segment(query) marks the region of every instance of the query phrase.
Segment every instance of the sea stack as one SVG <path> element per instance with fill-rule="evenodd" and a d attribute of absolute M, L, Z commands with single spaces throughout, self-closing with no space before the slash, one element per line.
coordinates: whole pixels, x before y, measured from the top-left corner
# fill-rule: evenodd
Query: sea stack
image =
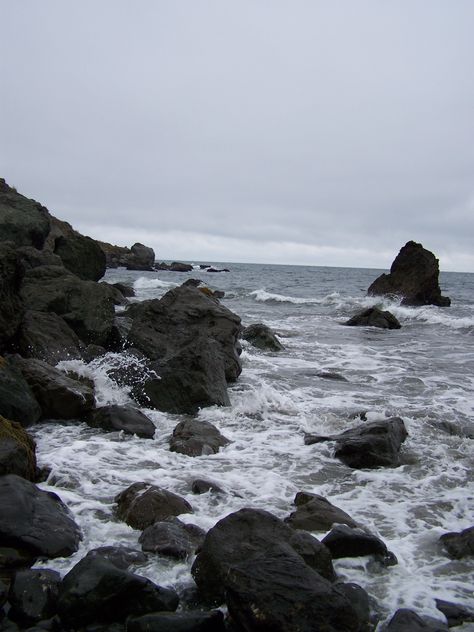
<path fill-rule="evenodd" d="M 410 240 L 402 248 L 392 264 L 389 274 L 383 274 L 376 279 L 368 289 L 368 295 L 394 295 L 402 297 L 402 305 L 415 306 L 428 305 L 449 306 L 451 302 L 449 298 L 442 296 L 439 284 L 439 262 L 432 252 L 428 251 L 420 244 Z"/>

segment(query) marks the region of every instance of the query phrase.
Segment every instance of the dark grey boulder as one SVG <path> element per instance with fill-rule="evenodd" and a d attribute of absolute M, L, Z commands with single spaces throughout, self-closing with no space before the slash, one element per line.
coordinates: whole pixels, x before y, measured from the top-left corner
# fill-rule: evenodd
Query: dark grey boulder
<path fill-rule="evenodd" d="M 17 422 L 26 427 L 38 421 L 41 415 L 41 408 L 28 384 L 19 368 L 9 359 L 0 357 L 0 415 L 9 420 Z"/>
<path fill-rule="evenodd" d="M 194 554 L 197 549 L 201 546 L 205 536 L 205 531 L 192 524 L 186 524 L 175 518 L 164 521 L 158 521 L 146 528 L 141 535 L 139 539 L 143 551 L 150 552 L 178 559 L 185 559 Z"/>
<path fill-rule="evenodd" d="M 77 550 L 81 535 L 78 527 L 70 515 L 68 510 L 57 495 L 50 492 L 43 491 L 31 482 L 15 475 L 0 476 L 0 506 L 2 510 L 0 514 L 0 543 L 21 550 L 25 550 L 36 556 L 42 556 L 50 558 L 69 556 Z"/>
<path fill-rule="evenodd" d="M 0 416 L 0 476 L 8 474 L 14 474 L 32 481 L 36 480 L 36 445 L 32 438 L 19 423 L 7 420 Z"/>
<path fill-rule="evenodd" d="M 5 580 L 9 581 L 14 574 L 19 570 L 23 570 L 32 566 L 37 561 L 38 555 L 18 545 L 17 547 L 0 545 L 0 577 Z"/>
<path fill-rule="evenodd" d="M 474 555 L 474 525 L 459 532 L 451 532 L 443 534 L 440 538 L 440 542 L 450 557 L 454 559 L 462 559 L 462 558 Z"/>
<path fill-rule="evenodd" d="M 85 384 L 69 377 L 59 370 L 40 360 L 32 359 L 25 360 L 17 356 L 15 362 L 22 372 L 41 408 L 43 418 L 62 419 L 77 419 L 85 416 L 94 408 L 95 400 L 93 390 Z"/>
<path fill-rule="evenodd" d="M 340 524 L 333 527 L 329 533 L 323 538 L 322 542 L 329 550 L 333 559 L 337 559 L 347 557 L 357 557 L 369 555 L 374 555 L 383 565 L 388 566 L 396 564 L 397 560 L 393 553 L 389 552 L 385 543 L 378 537 L 359 528 L 351 528 L 344 524 Z"/>
<path fill-rule="evenodd" d="M 437 609 L 443 613 L 447 620 L 449 627 L 454 627 L 462 625 L 464 623 L 474 622 L 474 609 L 465 606 L 461 604 L 457 604 L 439 599 L 435 600 Z"/>
<path fill-rule="evenodd" d="M 388 311 L 383 311 L 376 307 L 371 307 L 356 314 L 343 324 L 350 326 L 368 326 L 386 329 L 400 329 L 401 325 L 396 317 Z"/>
<path fill-rule="evenodd" d="M 190 611 L 175 613 L 153 613 L 137 618 L 132 617 L 127 620 L 126 628 L 126 632 L 223 632 L 227 629 L 224 623 L 224 617 L 222 612 L 218 610 L 212 611 Z"/>
<path fill-rule="evenodd" d="M 191 488 L 193 493 L 197 495 L 209 492 L 218 494 L 225 493 L 223 489 L 220 486 L 213 482 L 202 479 L 196 479 L 192 481 Z"/>
<path fill-rule="evenodd" d="M 219 430 L 214 425 L 209 422 L 192 419 L 187 419 L 182 421 L 174 428 L 170 443 L 170 450 L 190 456 L 198 456 L 217 453 L 221 447 L 224 447 L 229 444 L 229 440 L 221 434 Z"/>
<path fill-rule="evenodd" d="M 134 297 L 135 295 L 135 291 L 133 287 L 124 283 L 117 282 L 112 284 L 124 297 L 129 298 Z"/>
<path fill-rule="evenodd" d="M 24 314 L 18 333 L 18 349 L 23 357 L 39 359 L 54 365 L 63 360 L 81 359 L 84 346 L 76 334 L 61 317 L 52 312 L 42 312 L 27 310 Z"/>
<path fill-rule="evenodd" d="M 89 426 L 102 429 L 108 431 L 122 431 L 128 434 L 136 435 L 142 438 L 153 438 L 155 433 L 156 427 L 150 419 L 140 411 L 132 406 L 128 405 L 107 405 L 93 410 L 86 420 Z"/>
<path fill-rule="evenodd" d="M 439 263 L 433 253 L 423 248 L 421 244 L 409 240 L 402 248 L 392 264 L 389 274 L 383 274 L 372 283 L 368 290 L 368 295 L 394 295 L 403 297 L 402 304 L 414 306 L 427 305 L 450 306 L 450 299 L 441 295 L 441 290 L 439 284 Z"/>
<path fill-rule="evenodd" d="M 13 339 L 21 322 L 23 310 L 23 305 L 19 293 L 24 271 L 19 260 L 18 254 L 13 243 L 0 241 L 0 353 L 7 347 Z"/>
<path fill-rule="evenodd" d="M 119 568 L 111 562 L 101 557 L 85 557 L 64 577 L 60 590 L 58 605 L 58 612 L 63 623 L 76 629 L 92 623 L 97 624 L 103 623 L 124 622 L 128 616 L 138 616 L 152 612 L 176 610 L 179 600 L 175 590 L 161 587 L 141 576 Z"/>
<path fill-rule="evenodd" d="M 32 246 L 38 249 L 42 249 L 50 228 L 50 217 L 46 208 L 37 202 L 18 193 L 15 188 L 9 186 L 4 179 L 0 177 L 0 233 L 2 241 L 12 241 L 16 247 L 27 246 Z"/>
<path fill-rule="evenodd" d="M 110 562 L 120 569 L 127 570 L 130 566 L 143 564 L 147 561 L 147 557 L 145 554 L 138 550 L 122 546 L 103 546 L 90 550 L 85 557 L 92 558 L 100 557 Z"/>
<path fill-rule="evenodd" d="M 137 242 L 131 246 L 130 253 L 127 260 L 126 267 L 130 270 L 137 270 L 150 271 L 154 269 L 155 258 L 155 254 L 153 249 Z"/>
<path fill-rule="evenodd" d="M 175 272 L 189 272 L 193 270 L 193 266 L 192 265 L 180 262 L 172 262 L 168 267 L 169 270 Z"/>
<path fill-rule="evenodd" d="M 275 351 L 280 351 L 284 349 L 284 347 L 278 339 L 276 333 L 271 328 L 266 325 L 261 323 L 257 323 L 248 326 L 243 329 L 241 333 L 241 337 L 253 346 L 262 350 Z"/>
<path fill-rule="evenodd" d="M 296 529 L 305 529 L 309 531 L 328 531 L 335 524 L 344 524 L 350 527 L 358 527 L 357 522 L 350 516 L 340 508 L 330 503 L 327 499 L 320 495 L 303 492 L 298 492 L 295 497 L 294 501 L 297 508 L 285 521 L 292 527 Z"/>
<path fill-rule="evenodd" d="M 263 555 L 280 545 L 285 547 L 296 555 L 301 566 L 309 568 L 308 561 L 312 564 L 311 568 L 330 580 L 335 579 L 329 552 L 317 539 L 307 534 L 296 532 L 275 516 L 263 510 L 243 509 L 225 517 L 209 530 L 192 568 L 192 575 L 202 595 L 211 603 L 219 604 L 224 600 L 225 580 L 232 568 L 249 559 Z"/>
<path fill-rule="evenodd" d="M 359 469 L 366 468 L 374 468 L 386 466 L 391 467 L 397 467 L 400 463 L 400 449 L 408 434 L 402 418 L 394 417 L 354 427 L 338 435 L 324 436 L 305 434 L 305 444 L 309 445 L 326 441 L 336 441 L 335 456 L 350 467 Z"/>
<path fill-rule="evenodd" d="M 9 600 L 10 605 L 9 618 L 20 624 L 25 628 L 31 626 L 40 621 L 51 618 L 56 612 L 57 602 L 61 577 L 57 571 L 46 569 L 36 570 L 28 569 L 16 573 L 10 587 Z"/>
<path fill-rule="evenodd" d="M 382 628 L 384 632 L 447 632 L 449 627 L 441 621 L 438 621 L 428 617 L 421 617 L 413 611 L 408 609 L 398 609 L 394 615 L 385 627 Z"/>
<path fill-rule="evenodd" d="M 124 521 L 133 528 L 142 530 L 156 522 L 185 513 L 192 513 L 193 510 L 190 504 L 183 498 L 173 493 L 156 486 L 143 482 L 138 482 L 133 484 L 116 496 L 115 501 L 117 505 L 116 513 L 119 519 Z"/>

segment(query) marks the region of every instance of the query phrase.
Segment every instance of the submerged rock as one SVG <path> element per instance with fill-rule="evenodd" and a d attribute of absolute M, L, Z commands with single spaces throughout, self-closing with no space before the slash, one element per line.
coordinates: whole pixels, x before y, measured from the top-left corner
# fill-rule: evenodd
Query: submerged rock
<path fill-rule="evenodd" d="M 32 438 L 19 423 L 10 421 L 0 416 L 0 475 L 11 474 L 17 475 L 32 481 L 36 480 L 36 456 L 35 452 L 36 446 Z"/>
<path fill-rule="evenodd" d="M 221 447 L 224 447 L 230 443 L 228 439 L 222 435 L 216 427 L 209 422 L 192 419 L 188 419 L 181 422 L 175 427 L 170 442 L 170 450 L 190 456 L 198 456 L 217 453 Z"/>
<path fill-rule="evenodd" d="M 330 503 L 327 499 L 320 495 L 304 492 L 297 492 L 294 502 L 297 508 L 285 521 L 292 527 L 296 529 L 305 529 L 309 531 L 328 531 L 335 524 L 343 524 L 349 527 L 358 527 L 357 523 L 348 514 L 338 507 Z"/>
<path fill-rule="evenodd" d="M 465 557 L 474 555 L 474 525 L 460 532 L 451 532 L 443 534 L 440 538 L 440 541 L 442 545 L 446 550 L 449 556 L 454 559 L 460 559 Z"/>
<path fill-rule="evenodd" d="M 435 600 L 437 609 L 443 613 L 447 620 L 449 628 L 459 626 L 466 622 L 474 622 L 474 609 L 470 609 L 462 604 L 457 604 L 442 600 L 438 599 Z"/>
<path fill-rule="evenodd" d="M 193 493 L 198 495 L 205 493 L 210 492 L 218 494 L 221 493 L 225 493 L 223 489 L 220 486 L 213 482 L 202 479 L 196 479 L 192 481 L 191 488 Z"/>
<path fill-rule="evenodd" d="M 401 325 L 397 318 L 388 311 L 383 311 L 376 307 L 372 307 L 357 313 L 346 322 L 344 324 L 348 326 L 369 326 L 387 329 L 400 329 Z"/>
<path fill-rule="evenodd" d="M 156 430 L 155 426 L 151 420 L 139 410 L 129 405 L 108 405 L 93 410 L 86 420 L 88 425 L 95 428 L 100 428 L 107 431 L 122 431 L 128 434 L 136 435 L 143 438 L 153 438 Z"/>
<path fill-rule="evenodd" d="M 394 295 L 403 297 L 402 304 L 414 306 L 427 305 L 450 306 L 450 298 L 442 296 L 439 284 L 439 264 L 434 254 L 424 248 L 421 244 L 409 240 L 401 250 L 392 264 L 389 274 L 383 274 L 372 283 L 368 290 L 368 295 Z"/>
<path fill-rule="evenodd" d="M 280 351 L 284 349 L 284 347 L 278 339 L 276 333 L 271 328 L 266 325 L 261 323 L 253 324 L 246 327 L 242 330 L 241 337 L 252 344 L 253 346 L 262 350 L 275 351 Z"/>

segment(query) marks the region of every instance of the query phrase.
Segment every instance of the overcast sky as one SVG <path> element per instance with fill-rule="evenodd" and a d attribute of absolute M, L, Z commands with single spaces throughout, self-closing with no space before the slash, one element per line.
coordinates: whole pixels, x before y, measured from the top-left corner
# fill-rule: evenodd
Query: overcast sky
<path fill-rule="evenodd" d="M 211 261 L 241 261 L 388 268 L 403 243 L 412 238 L 437 254 L 443 270 L 474 271 L 474 0 L 79 0 L 0 0 L 2 31 L 0 39 L 0 174 L 21 192 L 45 204 L 52 213 L 88 235 L 125 246 L 140 241 L 155 248 L 157 258 Z"/>

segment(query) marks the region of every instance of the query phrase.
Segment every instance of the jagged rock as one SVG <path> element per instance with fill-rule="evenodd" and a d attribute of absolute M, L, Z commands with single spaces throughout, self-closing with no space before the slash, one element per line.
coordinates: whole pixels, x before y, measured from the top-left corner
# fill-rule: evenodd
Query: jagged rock
<path fill-rule="evenodd" d="M 80 530 L 70 515 L 66 507 L 56 494 L 40 490 L 35 484 L 15 475 L 0 476 L 0 506 L 2 510 L 0 514 L 0 541 L 20 551 L 24 550 L 33 555 L 52 558 L 57 557 L 69 556 L 77 550 L 80 539 Z"/>
<path fill-rule="evenodd" d="M 138 616 L 152 612 L 176 610 L 179 600 L 175 591 L 155 584 L 148 579 L 119 568 L 111 562 L 101 557 L 89 557 L 85 556 L 64 578 L 60 590 L 58 605 L 58 612 L 63 623 L 76 629 L 89 624 L 124 622 L 128 616 Z"/>
<path fill-rule="evenodd" d="M 17 356 L 15 362 L 22 372 L 41 408 L 43 418 L 64 419 L 77 419 L 86 415 L 94 408 L 95 400 L 93 390 L 88 386 L 77 380 L 72 379 L 59 370 L 40 360 L 32 359 L 25 360 Z"/>
<path fill-rule="evenodd" d="M 6 348 L 15 335 L 20 324 L 23 310 L 23 305 L 19 295 L 19 291 L 24 272 L 24 270 L 20 263 L 18 255 L 13 243 L 0 242 L 0 351 Z"/>
<path fill-rule="evenodd" d="M 310 569 L 308 562 L 319 576 L 328 578 L 324 581 L 331 581 L 335 578 L 329 552 L 319 541 L 308 534 L 292 530 L 285 523 L 266 511 L 251 509 L 243 509 L 224 517 L 209 531 L 192 567 L 192 574 L 201 593 L 210 601 L 217 604 L 222 603 L 226 586 L 226 579 L 231 569 L 250 559 L 265 555 L 278 546 L 284 547 L 298 558 L 300 566 Z"/>
<path fill-rule="evenodd" d="M 130 250 L 130 254 L 127 259 L 126 267 L 130 270 L 137 270 L 150 271 L 154 269 L 155 257 L 154 250 L 139 243 L 135 243 Z"/>
<path fill-rule="evenodd" d="M 127 524 L 136 529 L 144 529 L 157 521 L 162 521 L 181 514 L 194 512 L 191 505 L 183 498 L 173 493 L 156 486 L 143 482 L 138 482 L 133 484 L 116 496 L 115 501 L 118 504 L 116 512 L 119 519 L 124 520 Z"/>
<path fill-rule="evenodd" d="M 461 532 L 451 532 L 443 534 L 440 538 L 440 541 L 442 545 L 446 550 L 449 556 L 454 559 L 460 559 L 465 557 L 474 555 L 474 526 L 462 530 Z"/>
<path fill-rule="evenodd" d="M 42 249 L 50 228 L 50 222 L 48 210 L 37 202 L 18 193 L 14 188 L 7 185 L 4 179 L 0 177 L 0 233 L 2 241 L 12 241 L 16 247 L 25 246 L 32 246 L 38 249 Z"/>
<path fill-rule="evenodd" d="M 191 488 L 193 493 L 198 495 L 209 492 L 218 493 L 225 493 L 224 490 L 215 483 L 201 479 L 195 479 L 192 483 Z"/>
<path fill-rule="evenodd" d="M 435 600 L 437 609 L 443 613 L 447 620 L 449 628 L 459 626 L 466 622 L 474 622 L 474 610 L 470 609 L 462 604 L 457 604 L 438 599 Z"/>
<path fill-rule="evenodd" d="M 113 330 L 115 313 L 113 291 L 107 284 L 81 280 L 63 267 L 55 266 L 42 266 L 28 270 L 25 274 L 20 293 L 26 308 L 42 312 L 53 312 L 62 317 L 85 344 L 109 345 Z"/>
<path fill-rule="evenodd" d="M 208 612 L 198 611 L 191 611 L 175 613 L 153 613 L 137 618 L 131 618 L 127 620 L 127 632 L 225 632 L 226 628 L 224 622 L 224 617 L 222 611 L 217 610 Z"/>
<path fill-rule="evenodd" d="M 260 323 L 256 324 L 253 324 L 247 327 L 242 330 L 241 337 L 251 343 L 253 346 L 263 350 L 276 351 L 280 351 L 284 349 L 284 347 L 278 339 L 275 333 L 271 328 L 264 324 Z"/>
<path fill-rule="evenodd" d="M 175 518 L 164 521 L 158 521 L 146 528 L 142 533 L 139 539 L 143 551 L 150 552 L 178 559 L 185 559 L 194 554 L 197 549 L 201 546 L 205 536 L 205 531 L 192 524 L 186 524 Z"/>
<path fill-rule="evenodd" d="M 348 466 L 354 468 L 374 468 L 384 466 L 396 467 L 400 464 L 399 453 L 401 445 L 408 435 L 403 420 L 396 417 L 361 425 L 337 435 L 323 436 L 305 434 L 305 444 L 309 445 L 326 441 L 336 441 L 335 456 Z"/>
<path fill-rule="evenodd" d="M 333 559 L 337 559 L 347 557 L 357 557 L 369 555 L 373 555 L 386 566 L 390 566 L 396 564 L 397 560 L 393 553 L 389 552 L 384 542 L 378 537 L 359 528 L 351 528 L 344 524 L 340 524 L 333 527 L 329 533 L 323 538 L 322 542 L 329 550 Z"/>
<path fill-rule="evenodd" d="M 24 314 L 20 327 L 18 337 L 18 349 L 23 357 L 39 359 L 54 365 L 63 360 L 80 359 L 82 355 L 83 345 L 76 334 L 61 317 L 54 313 L 27 310 Z"/>
<path fill-rule="evenodd" d="M 57 602 L 61 580 L 60 574 L 56 571 L 47 569 L 39 570 L 25 570 L 17 572 L 14 578 L 10 589 L 9 600 L 11 607 L 9 618 L 22 625 L 23 629 L 31 626 L 40 621 L 48 619 L 56 613 Z"/>
<path fill-rule="evenodd" d="M 358 527 L 357 522 L 351 518 L 348 514 L 338 507 L 330 503 L 327 499 L 322 496 L 305 492 L 297 492 L 294 502 L 297 508 L 285 521 L 292 527 L 296 529 L 305 529 L 309 531 L 328 531 L 335 524 L 344 524 L 350 527 Z"/>
<path fill-rule="evenodd" d="M 151 420 L 139 410 L 129 405 L 107 405 L 94 410 L 86 420 L 89 426 L 96 428 L 100 428 L 107 431 L 123 431 L 128 434 L 136 435 L 143 438 L 153 438 L 156 430 L 155 426 Z"/>
<path fill-rule="evenodd" d="M 0 415 L 9 420 L 17 422 L 26 427 L 38 421 L 41 415 L 41 409 L 30 387 L 24 378 L 21 371 L 8 359 L 0 357 Z"/>
<path fill-rule="evenodd" d="M 442 622 L 426 617 L 421 617 L 411 610 L 407 609 L 398 609 L 387 625 L 383 628 L 384 632 L 447 632 L 449 629 L 447 625 Z"/>
<path fill-rule="evenodd" d="M 34 482 L 36 476 L 36 456 L 35 451 L 36 447 L 35 442 L 19 423 L 10 421 L 0 416 L 0 475 L 11 474 L 15 474 Z"/>
<path fill-rule="evenodd" d="M 368 295 L 394 295 L 403 297 L 402 304 L 415 306 L 432 304 L 439 306 L 450 306 L 450 298 L 442 296 L 439 284 L 439 263 L 434 254 L 424 248 L 421 244 L 409 241 L 402 248 L 392 264 L 389 275 L 383 274 L 372 283 L 368 290 Z"/>
<path fill-rule="evenodd" d="M 170 442 L 170 450 L 190 456 L 199 456 L 207 454 L 214 454 L 218 452 L 220 447 L 224 447 L 229 444 L 229 440 L 221 434 L 219 430 L 209 422 L 192 419 L 186 419 L 178 424 L 174 430 Z"/>
<path fill-rule="evenodd" d="M 120 546 L 103 546 L 90 550 L 85 557 L 92 558 L 100 557 L 110 562 L 122 570 L 127 570 L 130 566 L 145 563 L 147 560 L 147 556 L 140 551 L 128 547 Z"/>
<path fill-rule="evenodd" d="M 387 329 L 400 329 L 401 325 L 397 318 L 388 311 L 383 311 L 376 307 L 371 307 L 356 314 L 343 324 L 350 326 L 369 326 Z"/>

